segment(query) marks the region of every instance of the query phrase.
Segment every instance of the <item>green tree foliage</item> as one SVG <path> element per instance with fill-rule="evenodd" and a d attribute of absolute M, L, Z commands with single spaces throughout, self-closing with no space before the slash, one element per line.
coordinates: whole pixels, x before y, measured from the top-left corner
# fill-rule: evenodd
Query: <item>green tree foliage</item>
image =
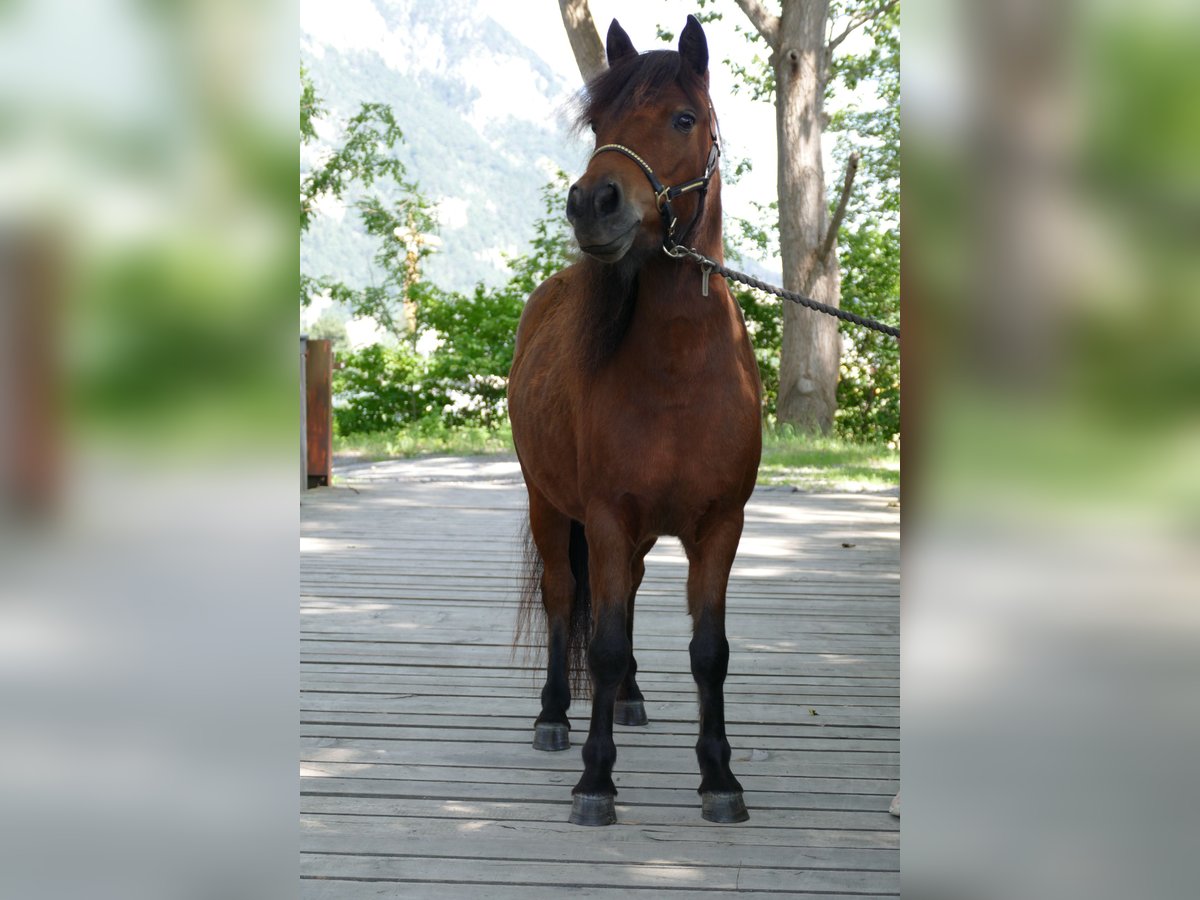
<path fill-rule="evenodd" d="M 565 173 L 559 172 L 556 178 L 542 189 L 545 216 L 535 224 L 535 236 L 528 253 L 510 260 L 510 279 L 496 290 L 478 283 L 470 296 L 425 285 L 416 308 L 419 329 L 436 333 L 440 344 L 430 358 L 429 373 L 447 394 L 456 398 L 444 411 L 444 418 L 452 424 L 498 425 L 508 420 L 505 399 L 508 372 L 511 368 L 518 322 L 528 296 L 546 278 L 570 264 L 570 245 L 559 208 L 569 182 Z"/>
<path fill-rule="evenodd" d="M 774 419 L 779 387 L 780 369 L 780 351 L 782 339 L 782 301 L 772 295 L 744 287 L 736 282 L 729 280 L 728 285 L 734 298 L 740 304 L 754 348 L 763 388 L 763 415 L 766 420 Z M 777 221 L 777 201 L 767 204 L 756 204 L 759 225 L 747 219 L 731 218 L 725 236 L 725 257 L 735 263 L 742 262 L 749 251 L 761 257 L 777 253 L 778 231 L 766 223 Z M 739 174 L 743 166 L 748 167 L 749 163 L 744 161 L 738 166 Z"/>
<path fill-rule="evenodd" d="M 349 351 L 348 338 L 344 316 L 337 307 L 330 306 L 321 315 L 307 330 L 308 338 L 313 339 L 325 339 L 330 341 L 332 349 L 335 354 L 343 354 Z"/>
<path fill-rule="evenodd" d="M 415 310 L 416 336 L 432 335 L 438 344 L 428 357 L 416 353 L 409 341 L 397 347 L 372 347 L 345 357 L 335 379 L 337 425 L 340 433 L 385 430 L 397 426 L 435 419 L 454 425 L 480 425 L 495 429 L 507 421 L 505 393 L 519 319 L 527 298 L 538 284 L 571 262 L 571 246 L 559 209 L 569 179 L 562 172 L 541 191 L 546 215 L 537 222 L 529 252 L 510 261 L 510 279 L 495 290 L 478 283 L 470 295 L 444 290 L 420 280 L 407 288 Z M 394 269 L 403 264 L 393 259 L 385 263 Z"/>
<path fill-rule="evenodd" d="M 838 135 L 834 154 L 843 165 L 853 150 L 862 156 L 859 171 L 839 235 L 839 261 L 842 271 L 842 308 L 894 325 L 899 325 L 899 158 L 900 136 L 899 101 L 899 6 L 885 3 L 882 12 L 866 21 L 862 27 L 869 41 L 864 52 L 837 54 L 831 68 L 831 92 L 835 85 L 850 92 L 870 87 L 872 95 L 862 105 L 845 108 L 833 116 L 827 130 Z M 852 329 L 841 358 L 836 429 L 840 436 L 898 445 L 900 428 L 899 385 L 899 344 L 894 339 L 863 329 Z M 835 8 L 838 14 L 851 21 L 864 4 L 850 2 Z"/>
<path fill-rule="evenodd" d="M 842 354 L 838 392 L 837 431 L 841 437 L 898 446 L 900 426 L 900 405 L 899 343 L 894 338 L 866 329 L 853 328 L 854 335 Z M 875 318 L 892 325 L 899 325 L 898 305 L 899 287 L 899 241 L 893 232 L 872 227 L 842 229 L 843 250 L 840 259 L 843 271 L 842 307 L 858 314 Z"/>
<path fill-rule="evenodd" d="M 329 158 L 302 177 L 300 223 L 302 234 L 312 222 L 317 203 L 324 197 L 341 198 L 348 192 L 387 176 L 400 186 L 403 199 L 388 206 L 369 193 L 353 202 L 366 232 L 378 241 L 374 261 L 380 276 L 376 284 L 359 290 L 329 278 L 306 277 L 300 303 L 307 305 L 314 293 L 326 292 L 353 316 L 372 316 L 398 339 L 394 345 L 369 347 L 356 353 L 343 353 L 335 377 L 335 418 L 340 433 L 384 430 L 402 424 L 437 419 L 449 424 L 495 427 L 506 422 L 505 392 L 519 318 L 526 300 L 537 284 L 570 263 L 570 242 L 559 212 L 560 198 L 566 193 L 568 178 L 562 171 L 542 192 L 545 215 L 537 224 L 529 252 L 510 261 L 510 279 L 497 289 L 478 284 L 469 295 L 443 289 L 421 278 L 421 263 L 434 251 L 424 237 L 437 230 L 429 205 L 415 185 L 405 182 L 403 163 L 389 153 L 403 137 L 389 106 L 364 102 L 359 113 L 346 124 L 342 144 Z M 315 138 L 314 120 L 321 115 L 320 99 L 307 75 L 301 70 L 301 141 Z M 434 338 L 435 348 L 426 356 L 414 349 L 426 334 Z M 407 308 L 406 323 L 396 313 Z"/>
<path fill-rule="evenodd" d="M 388 205 L 377 194 L 363 193 L 352 203 L 368 233 L 380 241 L 375 261 L 386 274 L 382 283 L 357 290 L 329 276 L 300 273 L 300 306 L 308 306 L 315 295 L 326 293 L 356 316 L 371 316 L 393 334 L 400 335 L 404 330 L 396 315 L 412 281 L 406 274 L 414 269 L 413 256 L 419 261 L 429 250 L 421 245 L 420 236 L 434 230 L 436 224 L 429 204 L 414 184 L 405 180 L 405 166 L 392 152 L 404 138 L 390 105 L 367 102 L 343 125 L 341 143 L 327 158 L 301 176 L 299 212 L 300 234 L 307 232 L 322 200 L 342 201 L 351 190 L 362 191 L 381 179 L 390 179 L 400 188 L 400 199 Z M 308 72 L 301 68 L 300 133 L 302 146 L 316 139 L 316 121 L 325 113 Z M 409 261 L 408 267 L 395 265 L 397 259 Z"/>

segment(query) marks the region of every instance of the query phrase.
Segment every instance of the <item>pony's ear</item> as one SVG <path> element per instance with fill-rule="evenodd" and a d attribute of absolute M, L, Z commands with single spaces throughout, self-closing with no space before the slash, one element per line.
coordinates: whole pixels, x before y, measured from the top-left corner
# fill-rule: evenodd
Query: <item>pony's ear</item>
<path fill-rule="evenodd" d="M 630 39 L 617 20 L 613 19 L 607 34 L 606 47 L 607 62 L 611 66 L 621 59 L 630 56 L 636 56 L 637 52 Z"/>
<path fill-rule="evenodd" d="M 689 15 L 679 40 L 679 54 L 684 58 L 699 75 L 707 72 L 709 58 L 707 42 L 701 25 L 694 15 Z"/>

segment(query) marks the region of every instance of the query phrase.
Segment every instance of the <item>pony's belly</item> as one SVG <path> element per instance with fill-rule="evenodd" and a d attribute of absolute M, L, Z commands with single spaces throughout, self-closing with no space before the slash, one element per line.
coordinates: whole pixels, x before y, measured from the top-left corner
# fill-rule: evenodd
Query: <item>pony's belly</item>
<path fill-rule="evenodd" d="M 723 429 L 704 422 L 704 428 L 654 428 L 652 423 L 635 438 L 621 444 L 604 446 L 602 451 L 594 454 L 586 478 L 585 493 L 594 499 L 618 497 L 631 499 L 637 512 L 637 539 L 666 535 L 685 536 L 693 533 L 698 522 L 716 507 L 741 509 L 753 488 L 759 456 L 758 431 Z"/>

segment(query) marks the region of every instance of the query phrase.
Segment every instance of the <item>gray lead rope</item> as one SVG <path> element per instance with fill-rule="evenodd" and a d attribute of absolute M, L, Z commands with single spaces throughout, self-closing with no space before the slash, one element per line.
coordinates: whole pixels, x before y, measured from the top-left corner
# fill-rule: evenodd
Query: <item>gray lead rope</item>
<path fill-rule="evenodd" d="M 710 274 L 714 272 L 726 278 L 796 303 L 802 306 L 899 339 L 900 335 L 899 329 L 814 300 L 803 295 L 770 285 L 744 273 L 730 269 L 692 248 L 677 244 L 669 248 L 664 246 L 664 253 L 676 259 L 690 259 L 699 264 L 702 271 L 702 295 L 708 296 Z"/>

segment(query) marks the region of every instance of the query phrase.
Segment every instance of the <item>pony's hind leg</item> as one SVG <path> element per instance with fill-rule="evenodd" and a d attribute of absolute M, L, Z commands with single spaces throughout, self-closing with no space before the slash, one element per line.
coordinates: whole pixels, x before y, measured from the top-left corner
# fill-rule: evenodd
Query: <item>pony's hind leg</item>
<path fill-rule="evenodd" d="M 728 666 L 729 646 L 725 631 L 725 602 L 728 579 L 740 537 L 743 521 L 742 511 L 710 524 L 701 540 L 683 542 L 689 558 L 688 602 L 693 621 L 693 637 L 689 646 L 692 673 L 698 688 L 700 709 L 700 730 L 696 750 L 701 776 L 702 815 L 707 820 L 722 823 L 740 822 L 750 818 L 743 799 L 743 790 L 730 768 L 731 748 L 726 735 L 723 690 Z"/>
<path fill-rule="evenodd" d="M 545 751 L 568 750 L 570 725 L 567 713 L 571 701 L 569 666 L 572 609 L 575 592 L 575 581 L 571 568 L 571 537 L 572 521 L 560 513 L 535 491 L 530 490 L 530 530 L 542 560 L 541 596 L 545 612 L 547 651 L 547 670 L 546 681 L 541 693 L 541 711 L 535 722 L 533 748 Z"/>
<path fill-rule="evenodd" d="M 635 598 L 645 573 L 644 559 L 655 543 L 655 539 L 651 539 L 640 548 L 634 558 L 631 572 L 632 584 L 627 605 L 627 631 L 631 648 L 629 664 L 624 680 L 618 689 L 614 709 L 614 722 L 626 726 L 643 726 L 648 724 L 643 695 L 636 682 L 637 662 L 632 650 L 633 644 Z"/>

